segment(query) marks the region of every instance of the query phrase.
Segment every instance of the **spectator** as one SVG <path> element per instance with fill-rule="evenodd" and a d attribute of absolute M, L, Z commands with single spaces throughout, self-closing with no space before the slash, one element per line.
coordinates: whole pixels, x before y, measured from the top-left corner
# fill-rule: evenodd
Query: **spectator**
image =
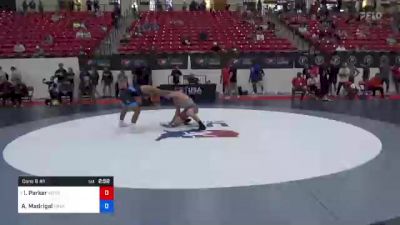
<path fill-rule="evenodd" d="M 256 41 L 264 41 L 264 34 L 261 32 L 257 32 L 256 35 Z"/>
<path fill-rule="evenodd" d="M 329 89 L 330 95 L 332 95 L 333 96 L 336 91 L 337 78 L 339 70 L 339 67 L 335 65 L 331 64 L 329 70 L 329 82 L 330 84 Z"/>
<path fill-rule="evenodd" d="M 10 80 L 9 79 L 9 77 L 7 73 L 3 71 L 1 65 L 0 68 L 0 83 L 6 81 Z"/>
<path fill-rule="evenodd" d="M 231 65 L 229 69 L 229 95 L 237 95 L 237 70 L 235 66 L 233 65 Z"/>
<path fill-rule="evenodd" d="M 307 90 L 307 87 L 306 80 L 303 78 L 302 73 L 298 72 L 296 78 L 295 76 L 292 80 L 292 98 L 293 100 L 296 92 L 301 92 L 301 96 L 300 100 L 303 100 Z"/>
<path fill-rule="evenodd" d="M 344 89 L 346 90 L 347 96 L 349 99 L 353 99 L 357 96 L 358 90 L 354 82 L 354 77 L 350 76 L 349 79 L 349 81 L 345 84 Z"/>
<path fill-rule="evenodd" d="M 307 77 L 307 88 L 308 92 L 314 99 L 318 99 L 319 92 L 319 88 L 320 82 L 318 78 L 318 75 L 309 75 L 311 76 Z"/>
<path fill-rule="evenodd" d="M 93 3 L 93 7 L 95 11 L 96 12 L 100 11 L 100 7 L 99 0 L 94 0 Z"/>
<path fill-rule="evenodd" d="M 174 66 L 176 67 L 171 71 L 171 75 L 173 79 L 173 83 L 174 85 L 178 85 L 180 82 L 180 76 L 182 76 L 182 72 L 180 71 L 178 66 Z"/>
<path fill-rule="evenodd" d="M 43 15 L 44 11 L 44 8 L 42 0 L 39 0 L 38 7 L 38 9 L 39 13 Z"/>
<path fill-rule="evenodd" d="M 26 96 L 28 93 L 27 86 L 23 83 L 19 83 L 15 85 L 14 84 L 12 96 L 11 100 L 12 100 L 14 108 L 15 107 L 21 107 L 22 105 L 22 97 Z"/>
<path fill-rule="evenodd" d="M 76 31 L 76 39 L 89 40 L 91 39 L 91 32 L 88 31 L 84 29 L 80 29 L 77 33 Z"/>
<path fill-rule="evenodd" d="M 91 0 L 87 0 L 86 3 L 87 11 L 91 12 L 92 10 L 92 1 Z"/>
<path fill-rule="evenodd" d="M 27 1 L 28 0 L 24 0 L 22 4 L 23 13 L 26 14 L 28 10 L 28 6 L 29 8 Z"/>
<path fill-rule="evenodd" d="M 24 45 L 19 42 L 18 41 L 14 47 L 14 52 L 18 54 L 21 54 L 25 52 L 26 50 Z"/>
<path fill-rule="evenodd" d="M 203 31 L 199 33 L 199 40 L 202 41 L 207 41 L 208 40 L 208 36 L 207 32 Z"/>
<path fill-rule="evenodd" d="M 384 90 L 382 86 L 383 83 L 381 77 L 379 73 L 377 73 L 373 78 L 367 81 L 365 85 L 367 90 L 370 91 L 372 91 L 374 97 L 375 95 L 376 97 L 376 91 L 379 91 L 381 95 L 381 98 L 384 98 Z"/>
<path fill-rule="evenodd" d="M 59 89 L 58 98 L 59 102 L 62 102 L 62 97 L 67 96 L 69 100 L 70 103 L 74 102 L 73 101 L 73 84 L 69 81 L 66 79 L 63 80 L 63 81 L 59 83 Z"/>
<path fill-rule="evenodd" d="M 103 97 L 110 97 L 112 96 L 111 91 L 111 87 L 113 83 L 113 75 L 109 68 L 107 67 L 105 67 L 102 75 L 103 93 Z"/>
<path fill-rule="evenodd" d="M 362 81 L 365 82 L 369 80 L 370 76 L 370 66 L 366 64 L 361 64 L 362 70 L 363 68 L 362 73 Z"/>
<path fill-rule="evenodd" d="M 54 37 L 50 34 L 49 34 L 47 35 L 46 35 L 43 41 L 43 44 L 46 45 L 53 45 L 54 41 Z"/>
<path fill-rule="evenodd" d="M 51 20 L 53 23 L 57 23 L 59 21 L 64 17 L 57 12 L 56 11 L 53 15 L 52 13 Z"/>
<path fill-rule="evenodd" d="M 36 12 L 36 4 L 34 0 L 30 0 L 29 5 L 30 10 L 34 12 L 35 10 Z"/>
<path fill-rule="evenodd" d="M 35 51 L 33 55 L 32 56 L 32 57 L 37 58 L 44 57 L 45 55 L 44 49 L 38 45 L 35 47 Z"/>
<path fill-rule="evenodd" d="M 386 88 L 386 92 L 390 91 L 389 90 L 390 79 L 391 69 L 389 62 L 382 62 L 379 68 L 379 74 L 381 79 L 383 83 L 385 83 Z"/>
<path fill-rule="evenodd" d="M 119 96 L 119 90 L 128 88 L 129 87 L 128 78 L 125 74 L 125 71 L 123 70 L 121 70 L 117 77 L 117 81 L 115 85 L 116 98 L 120 97 Z"/>
<path fill-rule="evenodd" d="M 68 3 L 68 8 L 70 12 L 73 12 L 74 11 L 74 7 L 75 3 L 74 0 L 69 0 Z"/>
<path fill-rule="evenodd" d="M 212 51 L 217 52 L 221 51 L 221 47 L 219 46 L 217 42 L 213 42 L 213 46 L 211 48 Z"/>
<path fill-rule="evenodd" d="M 226 66 L 222 69 L 221 74 L 220 83 L 222 84 L 223 94 L 226 95 L 228 94 L 228 90 L 230 82 L 229 67 Z"/>
<path fill-rule="evenodd" d="M 206 11 L 206 2 L 203 0 L 202 1 L 199 6 L 199 10 L 202 11 Z"/>
<path fill-rule="evenodd" d="M 93 93 L 93 96 L 97 96 L 97 97 L 101 95 L 99 93 L 97 89 L 97 88 L 99 81 L 99 79 L 100 77 L 98 72 L 96 66 L 92 66 L 91 70 L 89 72 L 91 83 L 93 90 L 92 89 Z"/>
<path fill-rule="evenodd" d="M 94 97 L 93 84 L 92 86 L 90 75 L 88 71 L 84 69 L 80 72 L 80 81 L 79 88 L 80 92 L 79 93 L 81 99 L 84 96 L 90 96 L 92 99 L 96 99 Z"/>
<path fill-rule="evenodd" d="M 263 70 L 259 64 L 255 63 L 250 69 L 250 71 L 249 82 L 252 83 L 253 93 L 253 94 L 257 94 L 258 92 L 257 87 L 259 86 L 262 92 L 263 93 L 264 93 L 264 89 L 263 80 L 264 75 L 265 75 Z"/>
<path fill-rule="evenodd" d="M 14 85 L 18 85 L 16 84 L 22 83 L 22 77 L 21 72 L 15 67 L 13 66 L 10 68 L 11 72 L 11 83 Z"/>
<path fill-rule="evenodd" d="M 81 2 L 79 0 L 75 0 L 74 6 L 75 4 L 76 7 L 76 9 L 79 13 L 81 10 Z"/>
<path fill-rule="evenodd" d="M 182 45 L 190 46 L 191 43 L 189 37 L 187 36 L 183 36 L 181 40 Z"/>
<path fill-rule="evenodd" d="M 338 75 L 339 79 L 338 86 L 337 90 L 336 95 L 339 96 L 341 88 L 349 81 L 350 73 L 351 73 L 350 68 L 349 68 L 347 63 L 343 63 L 341 68 L 339 70 Z"/>
<path fill-rule="evenodd" d="M 350 74 L 349 79 L 355 80 L 353 79 L 358 76 L 360 73 L 360 72 L 354 64 L 350 64 L 349 68 L 350 70 Z"/>
<path fill-rule="evenodd" d="M 307 28 L 306 24 L 302 24 L 298 29 L 298 32 L 303 35 L 307 33 L 308 31 L 307 32 Z"/>
<path fill-rule="evenodd" d="M 192 0 L 189 6 L 189 11 L 197 11 L 198 9 L 198 3 L 194 0 Z"/>
<path fill-rule="evenodd" d="M 392 71 L 393 79 L 397 95 L 398 94 L 400 93 L 400 68 L 399 64 L 396 64 L 392 69 Z"/>
<path fill-rule="evenodd" d="M 346 51 L 346 49 L 343 44 L 338 44 L 337 49 L 336 47 L 336 51 Z"/>
<path fill-rule="evenodd" d="M 4 81 L 0 81 L 0 98 L 2 101 L 2 105 L 5 106 L 7 101 L 8 100 L 12 100 L 13 96 L 13 94 L 14 88 L 12 83 L 6 80 Z"/>
<path fill-rule="evenodd" d="M 58 69 L 56 70 L 54 75 L 57 79 L 58 84 L 59 83 L 63 82 L 63 80 L 67 78 L 67 72 L 64 68 L 64 64 L 63 63 L 59 63 L 58 65 Z"/>
<path fill-rule="evenodd" d="M 66 80 L 69 82 L 74 86 L 75 80 L 75 74 L 72 68 L 70 67 L 69 66 L 67 73 Z"/>
<path fill-rule="evenodd" d="M 184 0 L 182 7 L 182 11 L 187 11 L 187 6 L 188 8 L 186 1 Z"/>
<path fill-rule="evenodd" d="M 319 69 L 320 90 L 320 96 L 323 101 L 330 101 L 332 100 L 328 98 L 329 89 L 330 85 L 329 74 L 329 70 L 327 66 L 328 65 L 321 65 Z"/>

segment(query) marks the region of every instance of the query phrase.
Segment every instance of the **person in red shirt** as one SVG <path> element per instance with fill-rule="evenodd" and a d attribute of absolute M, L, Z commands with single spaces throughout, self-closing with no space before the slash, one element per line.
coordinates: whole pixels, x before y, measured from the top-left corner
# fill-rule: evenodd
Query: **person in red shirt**
<path fill-rule="evenodd" d="M 229 88 L 230 82 L 230 78 L 229 67 L 224 67 L 221 72 L 221 81 L 220 81 L 223 87 L 223 94 L 227 94 Z"/>
<path fill-rule="evenodd" d="M 384 90 L 382 86 L 383 82 L 381 78 L 379 73 L 378 72 L 375 76 L 366 82 L 366 86 L 367 90 L 372 91 L 374 97 L 376 95 L 376 91 L 379 91 L 381 95 L 382 98 L 384 98 Z"/>
<path fill-rule="evenodd" d="M 298 72 L 296 78 L 295 76 L 292 80 L 292 98 L 293 100 L 296 92 L 300 92 L 301 94 L 301 98 L 300 98 L 302 101 L 306 93 L 307 89 L 307 84 L 305 79 L 303 78 L 302 73 Z"/>
<path fill-rule="evenodd" d="M 399 94 L 400 92 L 400 66 L 396 64 L 392 69 L 392 73 L 393 79 L 395 85 L 396 93 Z"/>

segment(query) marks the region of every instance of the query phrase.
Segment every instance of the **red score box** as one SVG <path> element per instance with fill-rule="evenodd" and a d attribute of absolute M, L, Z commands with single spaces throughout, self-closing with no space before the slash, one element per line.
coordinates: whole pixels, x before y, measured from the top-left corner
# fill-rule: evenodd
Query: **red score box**
<path fill-rule="evenodd" d="M 112 186 L 101 186 L 100 189 L 100 200 L 114 200 L 114 187 Z"/>

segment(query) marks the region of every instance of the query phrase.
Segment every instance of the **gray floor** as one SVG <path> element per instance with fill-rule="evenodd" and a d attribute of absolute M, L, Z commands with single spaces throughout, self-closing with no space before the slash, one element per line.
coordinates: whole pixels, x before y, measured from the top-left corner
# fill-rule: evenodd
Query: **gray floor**
<path fill-rule="evenodd" d="M 242 103 L 234 102 L 217 104 L 218 107 L 245 108 L 284 111 L 318 116 L 343 121 L 361 127 L 375 134 L 383 144 L 383 152 L 373 160 L 355 169 L 323 177 L 279 184 L 244 187 L 196 190 L 163 190 L 117 189 L 115 199 L 116 205 L 115 214 L 111 215 L 17 215 L 17 177 L 25 174 L 14 169 L 0 159 L 0 197 L 2 204 L 0 210 L 0 225 L 65 225 L 107 224 L 152 225 L 182 225 L 186 224 L 207 225 L 219 225 L 304 224 L 368 224 L 400 216 L 400 152 L 399 143 L 400 125 L 399 101 L 376 101 L 354 102 L 344 101 L 331 103 L 309 102 L 292 104 L 288 101 L 260 102 L 250 102 Z M 32 107 L 23 110 L 13 109 L 0 109 L 0 149 L 4 148 L 6 144 L 24 133 L 52 124 L 88 116 L 116 112 L 115 106 L 74 106 L 61 108 Z"/>

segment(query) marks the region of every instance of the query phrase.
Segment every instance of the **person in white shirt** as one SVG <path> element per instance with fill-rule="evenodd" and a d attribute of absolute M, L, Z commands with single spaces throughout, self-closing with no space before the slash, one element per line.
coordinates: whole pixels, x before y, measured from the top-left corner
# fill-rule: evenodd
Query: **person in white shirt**
<path fill-rule="evenodd" d="M 24 53 L 26 50 L 23 44 L 19 43 L 17 43 L 14 47 L 14 52 L 17 53 Z"/>
<path fill-rule="evenodd" d="M 346 51 L 346 48 L 342 45 L 338 45 L 338 48 L 337 46 L 336 51 Z"/>
<path fill-rule="evenodd" d="M 341 88 L 345 85 L 345 83 L 349 81 L 349 78 L 351 74 L 350 68 L 349 68 L 347 63 L 343 63 L 342 67 L 339 70 L 338 77 L 338 81 L 337 96 L 339 96 Z"/>

